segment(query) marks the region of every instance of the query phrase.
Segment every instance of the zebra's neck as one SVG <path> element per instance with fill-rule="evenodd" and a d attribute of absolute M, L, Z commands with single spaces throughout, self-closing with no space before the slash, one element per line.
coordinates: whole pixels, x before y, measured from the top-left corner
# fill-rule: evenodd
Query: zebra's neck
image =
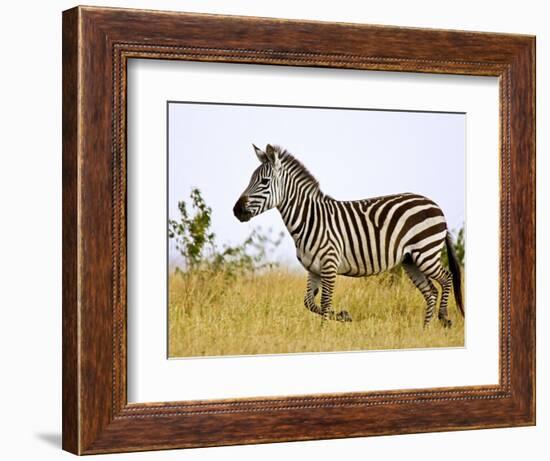
<path fill-rule="evenodd" d="M 283 192 L 281 200 L 277 207 L 290 234 L 296 239 L 304 228 L 306 223 L 308 207 L 318 206 L 323 202 L 331 199 L 321 191 L 317 181 L 302 164 L 289 154 L 282 158 L 282 166 L 283 170 L 282 179 L 282 188 Z"/>

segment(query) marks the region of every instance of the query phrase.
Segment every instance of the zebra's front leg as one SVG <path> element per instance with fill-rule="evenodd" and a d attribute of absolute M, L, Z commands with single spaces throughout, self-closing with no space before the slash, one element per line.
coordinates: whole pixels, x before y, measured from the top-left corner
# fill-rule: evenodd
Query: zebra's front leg
<path fill-rule="evenodd" d="M 321 272 L 321 284 L 322 288 L 321 299 L 321 314 L 325 320 L 331 319 L 343 322 L 350 322 L 353 320 L 347 311 L 343 310 L 337 313 L 335 313 L 332 307 L 332 301 L 333 293 L 336 277 L 336 268 L 327 268 Z"/>
<path fill-rule="evenodd" d="M 315 302 L 315 298 L 318 292 L 321 285 L 321 277 L 317 274 L 310 272 L 308 274 L 307 287 L 304 302 L 306 308 L 312 312 L 316 314 L 321 314 L 321 310 L 319 306 Z"/>

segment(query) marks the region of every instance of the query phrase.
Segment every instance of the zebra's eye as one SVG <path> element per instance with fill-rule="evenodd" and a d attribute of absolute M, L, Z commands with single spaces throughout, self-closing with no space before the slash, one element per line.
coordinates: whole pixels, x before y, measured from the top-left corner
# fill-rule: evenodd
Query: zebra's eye
<path fill-rule="evenodd" d="M 269 182 L 269 178 L 263 178 L 260 182 L 260 184 L 264 186 L 268 184 Z"/>

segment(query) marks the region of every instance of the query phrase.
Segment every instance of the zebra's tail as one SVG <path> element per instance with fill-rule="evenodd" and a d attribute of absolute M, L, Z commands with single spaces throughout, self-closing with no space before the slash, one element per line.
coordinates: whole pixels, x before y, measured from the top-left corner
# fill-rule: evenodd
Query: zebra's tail
<path fill-rule="evenodd" d="M 446 246 L 450 270 L 452 275 L 453 285 L 453 290 L 455 298 L 456 303 L 463 317 L 464 317 L 464 309 L 462 297 L 462 285 L 460 264 L 455 251 L 451 234 L 447 231 L 446 240 Z"/>

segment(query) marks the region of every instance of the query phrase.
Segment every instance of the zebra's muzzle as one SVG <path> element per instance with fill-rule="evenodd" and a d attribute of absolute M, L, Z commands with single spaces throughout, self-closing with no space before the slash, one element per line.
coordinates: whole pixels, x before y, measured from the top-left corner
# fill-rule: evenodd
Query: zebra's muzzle
<path fill-rule="evenodd" d="M 250 220 L 252 216 L 251 212 L 247 208 L 248 198 L 245 196 L 241 196 L 236 203 L 233 209 L 233 212 L 236 218 L 241 222 L 245 222 Z"/>

